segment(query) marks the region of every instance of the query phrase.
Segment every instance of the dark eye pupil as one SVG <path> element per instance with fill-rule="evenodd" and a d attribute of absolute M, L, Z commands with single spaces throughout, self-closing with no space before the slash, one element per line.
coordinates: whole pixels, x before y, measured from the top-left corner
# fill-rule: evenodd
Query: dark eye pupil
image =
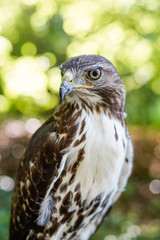
<path fill-rule="evenodd" d="M 98 75 L 97 71 L 93 71 L 92 74 L 92 75 L 96 77 Z"/>

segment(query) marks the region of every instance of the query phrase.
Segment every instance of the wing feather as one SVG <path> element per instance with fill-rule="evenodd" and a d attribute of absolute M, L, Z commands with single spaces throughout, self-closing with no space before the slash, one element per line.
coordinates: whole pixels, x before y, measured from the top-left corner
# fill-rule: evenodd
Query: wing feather
<path fill-rule="evenodd" d="M 28 146 L 24 157 L 21 161 L 19 166 L 15 190 L 12 202 L 12 208 L 10 230 L 10 239 L 25 239 L 29 231 L 34 225 L 39 213 L 40 205 L 50 185 L 50 184 L 57 175 L 57 170 L 60 163 L 61 157 L 56 152 L 56 148 L 57 136 L 55 130 L 55 121 L 52 116 L 48 121 L 44 123 L 41 127 L 33 136 L 30 141 Z"/>

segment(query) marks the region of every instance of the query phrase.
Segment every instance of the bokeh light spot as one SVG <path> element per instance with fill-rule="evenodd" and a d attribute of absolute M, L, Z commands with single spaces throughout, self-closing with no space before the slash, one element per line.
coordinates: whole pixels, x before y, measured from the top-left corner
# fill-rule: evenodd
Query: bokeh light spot
<path fill-rule="evenodd" d="M 52 68 L 51 70 L 49 70 L 48 74 L 49 72 L 49 87 L 53 90 L 57 92 L 58 92 L 61 84 L 61 78 L 60 69 L 56 67 Z"/>
<path fill-rule="evenodd" d="M 50 67 L 53 67 L 56 63 L 57 59 L 56 61 L 56 57 L 53 53 L 49 52 L 47 52 L 43 54 L 43 56 L 49 59 L 50 63 Z"/>
<path fill-rule="evenodd" d="M 15 158 L 19 158 L 18 159 L 22 157 L 25 151 L 25 146 L 22 144 L 16 143 L 18 144 L 14 144 L 12 147 L 12 151 L 11 149 L 12 154 Z"/>
<path fill-rule="evenodd" d="M 43 59 L 35 60 L 34 58 L 30 57 L 21 57 L 12 64 L 5 69 L 4 78 L 6 86 L 6 94 L 16 98 L 18 94 L 23 95 L 30 96 L 34 96 L 34 98 L 41 95 L 46 90 L 47 78 L 45 74 L 44 75 L 43 70 L 48 68 L 49 63 L 49 60 L 43 57 Z M 43 65 L 40 65 L 40 61 L 41 63 Z"/>
<path fill-rule="evenodd" d="M 28 132 L 32 134 L 41 126 L 41 124 L 40 120 L 39 120 L 35 118 L 31 118 L 27 120 L 25 124 L 25 127 Z"/>
<path fill-rule="evenodd" d="M 35 29 L 40 30 L 44 30 L 47 26 L 47 17 L 40 15 L 42 14 L 34 13 L 30 19 L 31 24 Z"/>
<path fill-rule="evenodd" d="M 144 84 L 150 80 L 151 80 L 155 73 L 155 69 L 152 63 L 148 62 L 150 63 L 147 63 L 143 65 L 139 68 L 135 74 L 135 78 L 136 82 L 140 84 Z"/>
<path fill-rule="evenodd" d="M 140 62 L 144 62 L 150 59 L 152 52 L 152 48 L 149 42 L 150 41 L 144 40 L 140 40 L 142 41 L 139 41 L 136 43 L 134 45 L 131 51 L 131 48 L 130 50 L 132 53 L 134 61 Z"/>
<path fill-rule="evenodd" d="M 0 54 L 4 54 L 8 53 L 12 50 L 12 46 L 11 42 L 7 39 L 1 36 L 0 37 Z"/>
<path fill-rule="evenodd" d="M 106 29 L 106 35 L 108 35 L 108 40 L 115 44 L 122 42 L 124 38 L 124 31 L 122 27 L 119 23 L 112 23 L 114 24 L 110 24 Z"/>
<path fill-rule="evenodd" d="M 3 175 L 4 176 L 0 176 L 0 189 L 5 191 L 9 191 L 13 190 L 14 186 L 14 181 L 11 177 Z"/>
<path fill-rule="evenodd" d="M 41 56 L 36 59 L 36 60 L 38 67 L 39 68 L 41 69 L 39 70 L 46 71 L 48 70 L 50 66 L 50 62 L 48 58 L 44 56 Z"/>
<path fill-rule="evenodd" d="M 31 42 L 28 42 L 22 45 L 24 46 L 21 47 L 21 51 L 22 55 L 29 55 L 34 56 L 36 54 L 37 50 L 36 46 L 34 46 L 36 45 Z"/>
<path fill-rule="evenodd" d="M 150 191 L 154 194 L 160 194 L 160 180 L 154 179 L 156 180 L 151 181 L 151 184 L 150 182 L 149 187 Z"/>
<path fill-rule="evenodd" d="M 13 138 L 18 138 L 24 136 L 25 130 L 25 126 L 24 122 L 23 122 L 19 120 L 13 120 L 15 121 L 10 121 L 5 127 L 5 132 L 8 137 Z"/>
<path fill-rule="evenodd" d="M 140 227 L 136 225 L 132 225 L 128 227 L 127 232 L 131 238 L 134 238 L 138 236 L 139 234 L 140 236 L 141 231 Z"/>
<path fill-rule="evenodd" d="M 140 18 L 141 20 L 137 22 L 138 28 L 139 29 L 141 33 L 146 34 L 153 33 L 151 32 L 155 31 L 156 27 L 156 22 L 152 15 L 146 14 L 142 14 L 138 16 L 139 20 Z"/>
<path fill-rule="evenodd" d="M 73 2 L 67 6 L 61 8 L 61 11 L 63 15 L 65 20 L 63 26 L 65 32 L 70 35 L 78 34 L 79 35 L 83 34 L 83 35 L 88 31 L 89 31 L 92 25 L 93 21 L 93 16 L 97 9 L 98 12 L 97 5 L 94 1 L 85 0 L 87 1 L 77 1 Z M 80 14 L 77 14 L 76 8 L 77 9 L 79 9 Z M 74 22 L 73 20 L 74 18 Z"/>
<path fill-rule="evenodd" d="M 48 110 L 52 109 L 57 105 L 58 101 L 58 97 L 54 94 L 46 92 L 46 93 L 40 96 L 38 96 L 40 97 L 36 99 L 36 104 L 39 106 L 43 107 L 44 110 Z M 52 90 L 51 88 L 50 90 Z"/>
<path fill-rule="evenodd" d="M 47 29 L 48 25 L 49 27 L 48 22 L 53 16 L 56 12 L 57 10 L 57 6 L 56 1 L 50 0 L 46 0 L 48 1 L 39 1 L 37 7 L 36 11 L 34 13 L 31 17 L 30 20 L 30 22 L 33 28 L 37 31 L 43 31 L 43 30 Z"/>

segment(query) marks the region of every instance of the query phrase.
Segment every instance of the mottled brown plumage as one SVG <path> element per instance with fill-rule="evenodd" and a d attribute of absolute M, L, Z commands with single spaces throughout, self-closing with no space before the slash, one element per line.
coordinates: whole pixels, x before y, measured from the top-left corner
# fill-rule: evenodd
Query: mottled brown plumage
<path fill-rule="evenodd" d="M 10 239 L 14 240 L 33 239 L 48 240 L 71 239 L 84 240 L 89 238 L 95 231 L 120 195 L 126 184 L 132 168 L 133 150 L 131 140 L 125 124 L 125 91 L 118 73 L 114 67 L 109 61 L 102 57 L 97 55 L 84 55 L 67 60 L 61 67 L 63 82 L 60 89 L 60 95 L 62 100 L 55 110 L 53 115 L 47 120 L 33 136 L 30 141 L 25 154 L 20 163 L 17 175 L 17 181 L 12 202 L 12 212 L 10 228 Z"/>

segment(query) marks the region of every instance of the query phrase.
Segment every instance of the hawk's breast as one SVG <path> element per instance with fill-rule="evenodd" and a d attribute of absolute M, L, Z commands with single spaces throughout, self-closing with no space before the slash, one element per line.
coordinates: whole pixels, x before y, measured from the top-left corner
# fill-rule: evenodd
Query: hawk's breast
<path fill-rule="evenodd" d="M 81 183 L 82 192 L 81 193 L 83 199 L 87 197 L 92 198 L 104 191 L 107 192 L 116 191 L 120 173 L 123 165 L 126 152 L 125 151 L 123 145 L 126 141 L 125 130 L 122 125 L 121 122 L 113 118 L 110 119 L 107 114 L 99 114 L 95 113 L 87 115 L 82 115 L 82 119 L 85 120 L 85 126 L 83 131 L 81 135 L 85 134 L 85 141 L 80 144 L 76 149 L 72 148 L 69 155 L 72 156 L 74 155 L 74 151 L 77 152 L 81 150 L 79 149 L 84 149 L 83 161 L 81 161 L 78 167 L 76 177 L 76 181 Z"/>
<path fill-rule="evenodd" d="M 109 117 L 108 114 L 102 114 L 92 113 L 88 114 L 83 110 L 80 116 L 75 121 L 77 128 L 76 134 L 72 143 L 68 148 L 62 159 L 63 165 L 63 169 L 61 169 L 58 177 L 52 186 L 52 189 L 46 198 L 48 204 L 48 196 L 53 199 L 54 206 L 50 207 L 53 209 L 51 220 L 46 226 L 46 231 L 53 231 L 54 225 L 59 223 L 59 228 L 57 228 L 57 238 L 53 239 L 64 239 L 66 235 L 68 240 L 72 235 L 73 231 L 76 230 L 77 234 L 89 227 L 88 224 L 93 222 L 94 224 L 90 224 L 91 230 L 92 233 L 97 225 L 94 225 L 113 203 L 113 199 L 118 189 L 118 183 L 125 156 L 124 144 L 126 141 L 125 131 L 120 121 Z M 46 210 L 45 207 L 41 214 L 40 221 L 46 211 Z"/>

